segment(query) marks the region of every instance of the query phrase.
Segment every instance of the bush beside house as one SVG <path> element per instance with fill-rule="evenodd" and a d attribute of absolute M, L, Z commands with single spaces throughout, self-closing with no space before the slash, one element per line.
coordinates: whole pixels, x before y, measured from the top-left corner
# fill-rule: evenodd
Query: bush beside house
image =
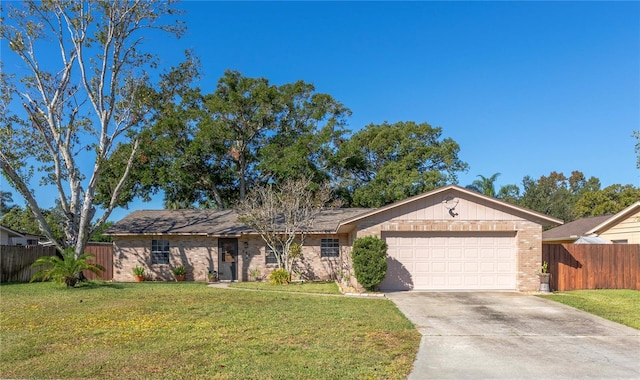
<path fill-rule="evenodd" d="M 374 236 L 367 236 L 355 240 L 353 246 L 352 256 L 354 272 L 357 280 L 366 290 L 375 291 L 386 276 L 387 266 L 386 258 L 387 254 L 387 243 L 383 240 Z"/>

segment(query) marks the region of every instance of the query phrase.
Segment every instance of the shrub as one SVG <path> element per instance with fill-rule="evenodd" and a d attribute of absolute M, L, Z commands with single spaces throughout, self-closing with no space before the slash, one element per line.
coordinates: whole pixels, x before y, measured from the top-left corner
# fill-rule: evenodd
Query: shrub
<path fill-rule="evenodd" d="M 291 278 L 290 275 L 285 269 L 281 268 L 274 271 L 269 275 L 269 282 L 273 285 L 281 285 L 290 283 Z"/>
<path fill-rule="evenodd" d="M 359 238 L 354 241 L 352 253 L 352 258 L 353 266 L 356 278 L 361 285 L 367 290 L 372 291 L 376 289 L 386 276 L 387 266 L 386 258 L 387 254 L 387 243 L 378 237 L 368 236 L 367 237 Z"/>

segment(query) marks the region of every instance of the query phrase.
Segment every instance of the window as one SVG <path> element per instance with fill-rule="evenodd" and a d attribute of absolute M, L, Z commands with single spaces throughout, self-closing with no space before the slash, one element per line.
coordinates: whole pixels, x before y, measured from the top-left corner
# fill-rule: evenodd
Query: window
<path fill-rule="evenodd" d="M 340 257 L 340 252 L 339 247 L 340 249 L 339 239 L 329 238 L 322 238 L 321 241 L 321 257 Z"/>
<path fill-rule="evenodd" d="M 628 244 L 628 240 L 626 239 L 622 239 L 620 240 L 612 240 L 610 241 L 614 244 Z"/>
<path fill-rule="evenodd" d="M 265 263 L 268 264 L 277 264 L 278 262 L 276 257 L 272 249 L 267 245 L 265 248 Z M 282 251 L 282 249 L 283 249 L 281 245 L 278 245 L 278 250 Z"/>
<path fill-rule="evenodd" d="M 169 240 L 156 240 L 152 240 L 151 259 L 151 264 L 168 265 L 169 261 L 170 249 Z"/>

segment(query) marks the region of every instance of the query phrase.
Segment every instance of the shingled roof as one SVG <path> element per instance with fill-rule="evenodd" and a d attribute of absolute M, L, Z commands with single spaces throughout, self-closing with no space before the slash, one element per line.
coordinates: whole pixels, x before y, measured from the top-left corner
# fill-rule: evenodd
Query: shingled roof
<path fill-rule="evenodd" d="M 589 231 L 602 223 L 611 217 L 611 215 L 607 215 L 603 216 L 582 218 L 543 232 L 543 241 L 553 241 L 577 239 L 578 237 L 583 236 Z"/>
<path fill-rule="evenodd" d="M 121 236 L 128 235 L 195 235 L 218 236 L 238 236 L 242 234 L 255 232 L 238 220 L 238 214 L 233 210 L 202 210 L 184 209 L 182 210 L 143 210 L 135 211 L 113 225 L 104 232 L 107 235 Z M 312 233 L 328 233 L 335 232 L 337 227 L 342 220 L 351 218 L 359 214 L 369 211 L 369 209 L 354 208 L 325 210 L 316 217 Z"/>

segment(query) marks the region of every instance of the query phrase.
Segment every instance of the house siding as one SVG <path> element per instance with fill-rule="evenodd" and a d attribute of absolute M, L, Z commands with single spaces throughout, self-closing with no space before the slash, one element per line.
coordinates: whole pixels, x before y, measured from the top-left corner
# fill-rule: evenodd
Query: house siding
<path fill-rule="evenodd" d="M 638 212 L 626 219 L 615 225 L 609 229 L 602 232 L 597 236 L 601 238 L 610 241 L 619 240 L 627 240 L 627 243 L 632 244 L 640 244 L 640 212 Z"/>

